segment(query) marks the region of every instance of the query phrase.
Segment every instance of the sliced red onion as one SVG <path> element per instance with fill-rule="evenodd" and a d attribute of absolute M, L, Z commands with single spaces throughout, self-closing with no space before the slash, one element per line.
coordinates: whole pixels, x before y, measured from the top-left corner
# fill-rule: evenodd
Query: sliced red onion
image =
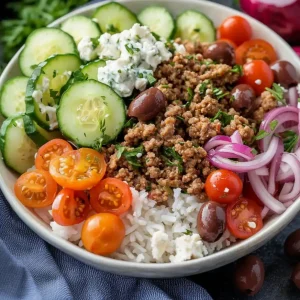
<path fill-rule="evenodd" d="M 282 213 L 286 210 L 285 206 L 271 195 L 265 187 L 261 180 L 261 178 L 254 172 L 256 171 L 251 171 L 249 172 L 248 173 L 248 177 L 252 187 L 254 191 L 259 198 L 269 209 L 273 211 L 277 214 L 281 214 Z"/>
<path fill-rule="evenodd" d="M 267 206 L 264 206 L 263 211 L 262 209 L 261 216 L 263 220 L 265 217 L 266 217 L 270 210 L 269 209 Z"/>
<path fill-rule="evenodd" d="M 216 147 L 230 143 L 231 143 L 231 138 L 227 136 L 222 135 L 218 135 L 218 136 L 213 137 L 205 144 L 204 148 L 207 152 L 212 149 Z"/>
<path fill-rule="evenodd" d="M 294 85 L 294 87 L 289 88 L 288 93 L 288 100 L 289 98 L 288 104 L 294 107 L 297 107 L 298 105 L 298 94 L 297 89 Z"/>
<path fill-rule="evenodd" d="M 262 167 L 256 170 L 255 171 L 258 176 L 269 176 L 269 169 L 266 167 Z"/>
<path fill-rule="evenodd" d="M 235 161 L 229 160 L 231 159 L 224 158 L 219 155 L 215 155 L 215 153 L 208 152 L 208 158 L 211 164 L 216 167 L 233 171 L 238 172 L 248 172 L 262 167 L 267 165 L 273 158 L 276 153 L 278 146 L 279 142 L 279 138 L 275 136 L 274 136 L 271 141 L 270 145 L 267 151 L 256 156 L 253 160 L 244 162 Z"/>
<path fill-rule="evenodd" d="M 241 136 L 238 130 L 237 130 L 231 135 L 230 139 L 231 138 L 232 143 L 243 144 L 243 141 Z"/>
<path fill-rule="evenodd" d="M 293 188 L 294 183 L 290 182 L 288 182 L 284 184 L 279 195 L 279 197 L 287 194 L 291 192 Z"/>
<path fill-rule="evenodd" d="M 289 202 L 285 202 L 284 205 L 286 208 L 287 208 L 293 204 L 295 202 L 293 201 L 287 201 Z"/>
<path fill-rule="evenodd" d="M 255 157 L 252 152 L 252 148 L 242 144 L 235 144 L 231 143 L 226 145 L 220 146 L 215 149 L 215 154 L 213 155 L 218 155 L 225 158 L 241 158 L 247 160 L 251 160 Z"/>
<path fill-rule="evenodd" d="M 283 202 L 287 202 L 293 199 L 298 196 L 299 196 L 300 192 L 300 162 L 294 154 L 290 153 L 284 153 L 282 157 L 282 161 L 288 164 L 293 172 L 295 178 L 293 188 L 291 192 L 287 194 L 279 196 L 279 198 L 278 199 Z"/>
<path fill-rule="evenodd" d="M 281 183 L 285 183 L 292 182 L 295 180 L 293 171 L 289 168 L 288 167 L 287 171 L 283 172 L 285 171 L 279 171 L 276 177 L 276 181 Z"/>
<path fill-rule="evenodd" d="M 280 138 L 278 145 L 276 153 L 274 157 L 271 162 L 270 167 L 270 173 L 268 185 L 268 190 L 271 195 L 274 195 L 276 191 L 276 187 L 275 185 L 276 181 L 275 180 L 279 170 L 281 163 L 282 157 L 284 150 L 284 146 L 282 141 Z"/>

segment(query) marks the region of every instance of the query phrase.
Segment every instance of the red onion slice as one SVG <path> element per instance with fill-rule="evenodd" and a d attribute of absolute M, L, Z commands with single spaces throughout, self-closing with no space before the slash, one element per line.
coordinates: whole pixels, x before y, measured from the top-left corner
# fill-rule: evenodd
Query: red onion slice
<path fill-rule="evenodd" d="M 255 157 L 252 152 L 252 148 L 242 144 L 229 144 L 221 146 L 220 146 L 215 149 L 215 151 L 214 155 L 217 155 L 226 158 L 241 158 L 247 160 L 251 160 Z M 213 153 L 211 152 L 210 152 L 211 154 Z"/>
<path fill-rule="evenodd" d="M 288 93 L 288 104 L 294 107 L 297 107 L 298 105 L 298 94 L 297 89 L 294 85 L 294 87 L 289 88 Z"/>
<path fill-rule="evenodd" d="M 253 160 L 244 162 L 235 161 L 215 155 L 212 153 L 208 153 L 208 158 L 211 164 L 216 167 L 233 171 L 242 173 L 252 171 L 267 165 L 273 158 L 276 153 L 278 146 L 279 142 L 279 138 L 274 136 L 271 141 L 270 145 L 267 151 L 256 156 Z"/>
<path fill-rule="evenodd" d="M 269 176 L 269 169 L 266 167 L 262 167 L 256 170 L 255 171 L 258 176 Z"/>
<path fill-rule="evenodd" d="M 279 195 L 279 197 L 287 194 L 291 192 L 293 188 L 293 184 L 295 183 L 289 182 L 288 182 L 284 184 Z"/>
<path fill-rule="evenodd" d="M 279 196 L 279 200 L 283 202 L 287 202 L 294 199 L 294 198 L 299 196 L 300 192 L 300 162 L 294 154 L 290 153 L 284 153 L 282 157 L 282 161 L 288 164 L 294 174 L 294 179 L 295 177 L 293 188 L 291 192 L 287 194 Z"/>
<path fill-rule="evenodd" d="M 271 210 L 277 214 L 281 214 L 282 213 L 286 210 L 285 206 L 271 195 L 265 187 L 261 180 L 261 178 L 254 172 L 256 171 L 252 171 L 248 172 L 248 177 L 252 187 L 254 191 L 261 201 Z"/>
<path fill-rule="evenodd" d="M 293 201 L 287 201 L 289 202 L 285 202 L 284 205 L 287 209 L 289 207 L 295 202 Z"/>
<path fill-rule="evenodd" d="M 212 149 L 216 147 L 230 143 L 231 143 L 231 138 L 227 136 L 222 135 L 218 135 L 218 136 L 213 137 L 205 144 L 204 148 L 207 152 Z"/>
<path fill-rule="evenodd" d="M 262 219 L 264 219 L 266 217 L 270 210 L 269 209 L 267 206 L 265 206 L 262 211 L 261 214 Z"/>
<path fill-rule="evenodd" d="M 237 130 L 231 135 L 230 139 L 231 138 L 232 143 L 243 144 L 243 141 L 241 136 L 238 130 Z"/>

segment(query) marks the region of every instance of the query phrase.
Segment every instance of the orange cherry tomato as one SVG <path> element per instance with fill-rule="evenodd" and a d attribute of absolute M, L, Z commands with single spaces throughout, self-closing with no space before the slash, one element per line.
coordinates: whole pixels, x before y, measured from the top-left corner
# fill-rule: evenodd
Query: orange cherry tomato
<path fill-rule="evenodd" d="M 235 173 L 231 171 L 222 169 L 212 172 L 207 178 L 205 184 L 205 190 L 210 200 L 220 203 L 230 203 L 234 201 L 242 194 L 243 184 L 239 176 Z"/>
<path fill-rule="evenodd" d="M 100 255 L 109 255 L 116 251 L 120 246 L 125 236 L 125 227 L 121 219 L 117 216 L 113 214 L 107 213 L 100 213 L 92 216 L 87 219 L 84 224 L 82 229 L 81 238 L 85 249 L 93 253 Z"/>
<path fill-rule="evenodd" d="M 49 173 L 43 170 L 35 170 L 24 173 L 20 176 L 16 182 L 14 187 L 14 191 L 17 198 L 27 207 L 34 208 L 38 208 L 45 207 L 52 204 L 55 198 L 57 191 L 58 186 Z"/>
<path fill-rule="evenodd" d="M 276 52 L 272 45 L 265 41 L 260 39 L 253 39 L 245 42 L 236 49 L 236 63 L 242 65 L 253 60 L 263 60 L 268 64 L 270 64 L 278 59 Z"/>
<path fill-rule="evenodd" d="M 86 148 L 81 148 L 81 149 L 68 152 L 59 157 L 53 158 L 50 162 L 49 171 L 55 181 L 61 186 L 75 190 L 85 190 L 90 189 L 94 186 L 104 177 L 106 170 L 106 163 L 104 159 L 104 155 L 94 150 Z"/>
<path fill-rule="evenodd" d="M 228 39 L 232 41 L 238 46 L 244 42 L 250 39 L 251 39 L 252 33 L 252 29 L 248 21 L 242 17 L 240 16 L 233 16 L 224 20 L 220 27 L 219 26 L 218 31 L 219 39 Z"/>
<path fill-rule="evenodd" d="M 238 200 L 232 203 L 227 206 L 226 215 L 226 220 L 227 226 L 230 232 L 237 238 L 242 239 L 246 239 L 258 232 L 263 226 L 263 222 L 262 220 L 261 213 L 263 208 L 258 205 L 254 200 L 250 199 L 243 198 L 239 198 Z"/>
<path fill-rule="evenodd" d="M 237 48 L 237 45 L 232 41 L 228 39 L 218 39 L 218 42 L 221 41 L 228 43 L 230 45 L 235 49 Z"/>
<path fill-rule="evenodd" d="M 52 205 L 52 214 L 54 221 L 60 225 L 65 226 L 69 226 L 80 223 L 86 219 L 90 210 L 90 207 L 87 195 L 82 191 L 75 191 L 70 189 L 64 188 L 59 192 L 54 201 Z"/>
<path fill-rule="evenodd" d="M 249 85 L 253 88 L 256 93 L 257 96 L 261 95 L 261 94 L 266 88 L 270 88 L 272 85 L 274 80 L 274 76 L 272 71 L 268 64 L 265 61 L 261 60 L 252 60 L 254 61 L 248 63 L 243 66 L 243 75 L 240 79 L 240 83 L 244 83 Z"/>
<path fill-rule="evenodd" d="M 99 213 L 103 212 L 107 212 L 112 213 L 118 215 L 122 214 L 127 211 L 130 207 L 132 202 L 132 195 L 129 185 L 120 180 L 115 178 L 105 178 L 104 180 L 100 181 L 100 183 L 90 190 L 90 199 L 91 205 L 95 211 Z"/>
<path fill-rule="evenodd" d="M 52 158 L 59 156 L 65 153 L 73 150 L 72 146 L 66 141 L 61 139 L 53 139 L 45 144 L 38 150 L 37 155 L 35 161 L 35 167 L 38 169 L 42 169 L 46 171 L 49 171 L 49 165 Z"/>

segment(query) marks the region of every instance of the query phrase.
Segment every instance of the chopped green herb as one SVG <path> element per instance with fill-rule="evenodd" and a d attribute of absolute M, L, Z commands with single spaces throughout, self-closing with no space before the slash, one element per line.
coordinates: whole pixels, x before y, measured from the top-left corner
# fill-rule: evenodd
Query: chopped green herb
<path fill-rule="evenodd" d="M 208 83 L 209 82 L 205 81 L 200 85 L 199 90 L 199 92 L 201 96 L 204 96 L 206 93 Z"/>
<path fill-rule="evenodd" d="M 138 40 L 141 40 L 141 37 L 138 35 L 137 35 L 134 37 Z"/>
<path fill-rule="evenodd" d="M 118 73 L 122 73 L 122 72 L 119 68 Z"/>
<path fill-rule="evenodd" d="M 191 104 L 192 101 L 194 97 L 194 92 L 189 86 L 187 89 L 188 95 L 188 99 L 186 103 L 185 102 L 184 107 L 188 108 Z"/>
<path fill-rule="evenodd" d="M 189 60 L 194 59 L 194 55 L 189 55 L 185 56 L 185 58 Z"/>
<path fill-rule="evenodd" d="M 299 140 L 299 136 L 293 131 L 288 130 L 280 134 L 282 138 L 284 146 L 284 150 L 287 152 L 292 152 L 296 146 Z"/>
<path fill-rule="evenodd" d="M 53 70 L 53 74 L 52 76 L 54 79 L 57 75 L 57 71 L 55 70 Z"/>
<path fill-rule="evenodd" d="M 143 74 L 141 73 L 139 73 L 138 76 L 138 78 L 143 78 Z"/>
<path fill-rule="evenodd" d="M 198 28 L 196 28 L 192 31 L 196 32 L 200 32 L 200 29 Z"/>
<path fill-rule="evenodd" d="M 173 43 L 169 41 L 165 43 L 166 49 L 167 47 L 169 51 L 173 54 L 175 53 L 176 49 Z"/>
<path fill-rule="evenodd" d="M 169 63 L 171 66 L 175 66 L 175 61 L 174 63 L 173 61 Z"/>
<path fill-rule="evenodd" d="M 114 147 L 116 147 L 117 151 L 116 155 L 117 159 L 120 159 L 122 155 L 126 148 L 125 147 L 118 144 Z"/>
<path fill-rule="evenodd" d="M 148 74 L 147 77 L 147 79 L 150 85 L 152 86 L 157 80 L 150 74 Z"/>
<path fill-rule="evenodd" d="M 176 119 L 181 120 L 179 121 L 184 121 L 184 118 L 182 116 L 176 115 Z"/>
<path fill-rule="evenodd" d="M 92 148 L 98 151 L 101 151 L 103 145 L 109 140 L 109 136 L 105 134 L 106 128 L 106 123 L 105 119 L 104 119 L 99 122 L 99 130 L 101 134 L 101 136 L 93 142 Z"/>
<path fill-rule="evenodd" d="M 98 44 L 99 46 L 99 42 L 98 38 L 90 38 L 94 49 L 97 48 Z"/>
<path fill-rule="evenodd" d="M 277 125 L 278 125 L 278 121 L 276 120 L 274 120 L 270 122 L 270 127 L 271 131 L 274 131 Z"/>
<path fill-rule="evenodd" d="M 112 24 L 107 24 L 106 26 L 106 30 L 107 32 L 112 34 L 117 33 L 119 33 L 119 30 Z"/>
<path fill-rule="evenodd" d="M 151 185 L 149 182 L 146 186 L 145 190 L 148 192 L 151 191 Z"/>
<path fill-rule="evenodd" d="M 134 118 L 130 118 L 124 125 L 123 128 L 132 128 L 137 122 Z"/>
<path fill-rule="evenodd" d="M 283 90 L 278 84 L 274 83 L 273 82 L 272 89 L 268 88 L 265 89 L 270 92 L 275 98 L 278 102 L 280 102 L 284 104 L 286 104 L 286 102 L 284 98 L 284 92 Z"/>
<path fill-rule="evenodd" d="M 62 88 L 61 90 L 61 94 L 67 90 L 73 83 L 87 80 L 88 79 L 88 75 L 83 73 L 81 70 L 78 70 L 74 72 L 73 71 L 71 76 L 67 82 Z"/>
<path fill-rule="evenodd" d="M 243 75 L 243 69 L 241 65 L 234 65 L 231 70 L 231 72 L 236 73 L 240 73 L 238 74 Z"/>
<path fill-rule="evenodd" d="M 213 94 L 217 99 L 218 100 L 222 99 L 224 97 L 230 93 L 228 92 L 224 92 L 220 89 L 218 88 L 214 88 L 213 90 Z"/>
<path fill-rule="evenodd" d="M 258 152 L 254 147 L 253 149 L 252 147 L 251 152 L 253 155 L 257 155 L 258 153 Z"/>
<path fill-rule="evenodd" d="M 126 147 L 120 145 L 116 145 L 117 152 L 117 156 L 118 160 L 122 155 L 128 162 L 128 163 L 135 167 L 140 167 L 142 166 L 138 160 L 138 155 L 143 155 L 144 151 L 144 149 L 142 145 L 136 148 L 134 148 L 131 150 L 127 150 Z"/>
<path fill-rule="evenodd" d="M 219 110 L 214 117 L 209 120 L 212 122 L 216 121 L 214 120 L 219 120 L 221 123 L 222 127 L 224 127 L 230 124 L 230 122 L 235 118 L 231 115 L 227 114 L 227 113 L 220 110 Z"/>
<path fill-rule="evenodd" d="M 169 88 L 171 87 L 167 84 L 168 85 L 161 85 L 162 88 Z"/>
<path fill-rule="evenodd" d="M 255 137 L 255 140 L 260 140 L 264 138 L 270 134 L 264 130 L 259 130 L 259 131 Z"/>
<path fill-rule="evenodd" d="M 151 32 L 151 33 L 158 42 L 160 40 L 160 36 L 157 34 L 153 32 Z"/>
<path fill-rule="evenodd" d="M 140 49 L 135 47 L 131 44 L 125 44 L 125 47 L 127 51 L 131 56 L 132 54 L 133 56 L 134 52 L 139 52 L 140 50 Z"/>
<path fill-rule="evenodd" d="M 175 166 L 178 168 L 178 172 L 181 173 L 183 172 L 183 161 L 181 156 L 176 152 L 174 147 L 163 147 L 162 153 L 162 157 L 165 162 L 168 166 Z"/>
<path fill-rule="evenodd" d="M 192 236 L 191 235 L 194 233 L 192 231 L 187 229 L 185 232 L 182 232 L 186 235 Z"/>

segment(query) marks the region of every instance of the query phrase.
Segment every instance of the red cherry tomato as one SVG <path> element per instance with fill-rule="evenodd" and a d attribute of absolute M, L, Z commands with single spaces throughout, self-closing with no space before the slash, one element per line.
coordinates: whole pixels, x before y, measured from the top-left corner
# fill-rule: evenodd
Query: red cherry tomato
<path fill-rule="evenodd" d="M 81 191 L 75 191 L 70 189 L 64 188 L 59 193 L 56 197 L 52 205 L 52 213 L 54 221 L 60 225 L 65 226 L 69 226 L 80 223 L 86 219 L 90 210 L 90 207 L 87 195 Z"/>
<path fill-rule="evenodd" d="M 219 39 L 228 39 L 232 41 L 238 46 L 244 42 L 251 39 L 252 33 L 252 29 L 248 21 L 242 17 L 240 16 L 233 16 L 224 20 L 220 27 L 219 26 L 218 31 Z"/>
<path fill-rule="evenodd" d="M 239 176 L 235 173 L 231 171 L 222 169 L 212 172 L 207 178 L 205 184 L 205 190 L 209 198 L 213 201 L 221 203 L 230 203 L 234 201 L 242 194 L 243 184 Z"/>
<path fill-rule="evenodd" d="M 240 198 L 234 202 L 230 203 L 227 207 L 226 214 L 226 220 L 227 226 L 230 232 L 237 238 L 242 239 L 246 239 L 258 232 L 263 226 L 263 223 L 261 215 L 262 209 L 255 201 L 255 200 L 243 198 Z"/>
<path fill-rule="evenodd" d="M 257 96 L 261 95 L 261 94 L 266 88 L 270 88 L 272 85 L 274 80 L 274 76 L 272 71 L 271 69 L 265 61 L 261 60 L 255 60 L 253 61 L 248 63 L 243 66 L 243 75 L 240 79 L 240 83 L 244 83 L 249 85 L 253 88 L 256 93 Z"/>
<path fill-rule="evenodd" d="M 128 185 L 122 181 L 118 179 L 114 178 L 106 178 L 93 188 L 91 189 L 90 193 L 90 197 L 91 205 L 95 211 L 99 213 L 103 212 L 107 212 L 112 213 L 118 215 L 122 214 L 127 211 L 130 207 L 132 202 L 132 194 Z"/>

